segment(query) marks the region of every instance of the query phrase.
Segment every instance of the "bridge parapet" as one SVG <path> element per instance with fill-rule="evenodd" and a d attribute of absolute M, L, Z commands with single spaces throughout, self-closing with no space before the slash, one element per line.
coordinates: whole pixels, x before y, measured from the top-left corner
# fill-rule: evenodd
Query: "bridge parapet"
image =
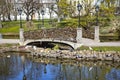
<path fill-rule="evenodd" d="M 37 30 L 29 31 L 24 32 L 24 36 L 25 40 L 30 39 L 36 39 L 34 40 L 39 39 L 50 39 L 61 40 L 73 42 L 76 42 L 76 35 L 77 37 L 76 31 L 77 33 L 76 28 L 52 28 L 50 29 L 41 29 Z"/>

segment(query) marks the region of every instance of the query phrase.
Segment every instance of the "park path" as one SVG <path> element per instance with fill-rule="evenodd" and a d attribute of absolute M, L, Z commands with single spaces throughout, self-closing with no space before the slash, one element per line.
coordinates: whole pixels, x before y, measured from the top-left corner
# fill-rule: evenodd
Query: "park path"
<path fill-rule="evenodd" d="M 0 44 L 6 44 L 4 43 L 13 44 L 18 44 L 19 43 L 19 39 L 0 39 Z"/>
<path fill-rule="evenodd" d="M 89 46 L 120 46 L 120 41 L 108 42 L 97 42 L 91 39 L 82 38 L 82 41 L 80 41 L 84 44 L 82 45 Z"/>
<path fill-rule="evenodd" d="M 120 46 L 120 41 L 112 42 L 97 42 L 91 39 L 82 38 L 81 43 L 85 46 Z M 10 44 L 18 44 L 19 43 L 19 39 L 0 39 L 0 45 L 7 43 Z"/>

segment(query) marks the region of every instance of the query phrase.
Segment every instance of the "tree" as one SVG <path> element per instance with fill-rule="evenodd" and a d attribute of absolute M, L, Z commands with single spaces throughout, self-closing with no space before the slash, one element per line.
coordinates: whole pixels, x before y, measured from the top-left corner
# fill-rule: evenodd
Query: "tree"
<path fill-rule="evenodd" d="M 116 0 L 116 13 L 119 14 L 120 14 L 120 0 Z"/>
<path fill-rule="evenodd" d="M 9 1 L 11 0 L 6 0 L 5 4 L 3 5 L 5 5 L 5 9 L 6 17 L 7 17 L 10 22 L 11 20 L 11 16 L 10 18 L 13 8 L 13 4 Z"/>
<path fill-rule="evenodd" d="M 115 1 L 117 0 L 105 0 L 101 2 L 100 7 L 100 14 L 101 16 L 109 18 L 109 19 L 114 16 L 115 10 Z"/>
<path fill-rule="evenodd" d="M 73 10 L 76 10 L 72 8 L 76 8 L 72 6 L 71 7 L 70 3 L 69 3 L 65 0 L 56 0 L 56 2 L 54 6 L 53 7 L 55 8 L 50 8 L 57 14 L 58 18 L 58 22 L 60 22 L 60 19 L 63 18 L 68 17 L 68 14 L 69 16 L 71 12 L 72 14 Z"/>
<path fill-rule="evenodd" d="M 0 0 L 0 23 L 1 21 L 1 17 L 5 15 L 4 13 L 5 9 L 4 10 L 5 6 L 4 3 L 5 5 L 5 1 L 4 0 Z M 4 18 L 3 19 L 4 21 Z"/>
<path fill-rule="evenodd" d="M 4 22 L 6 19 L 5 18 L 7 18 L 9 20 L 11 20 L 11 16 L 10 18 L 11 14 L 12 10 L 13 10 L 13 6 L 11 2 L 9 1 L 11 0 L 1 0 L 0 4 L 1 6 L 1 12 L 2 10 L 1 14 Z"/>
<path fill-rule="evenodd" d="M 94 18 L 95 14 L 94 16 L 95 12 L 95 8 L 97 4 L 98 5 L 99 0 L 97 0 L 94 4 L 94 0 L 82 0 L 84 1 L 80 2 L 82 6 L 81 13 L 82 18 L 83 17 L 81 20 L 81 24 L 80 22 L 81 26 L 83 26 L 86 31 L 88 27 L 92 24 L 93 25 L 94 20 L 93 22 Z M 87 27 L 87 28 L 86 29 L 86 27 Z"/>
<path fill-rule="evenodd" d="M 14 17 L 14 20 L 17 21 L 17 13 L 18 15 L 17 10 L 18 12 L 17 7 L 17 2 L 18 1 L 14 0 L 12 13 L 13 13 Z"/>
<path fill-rule="evenodd" d="M 4 0 L 0 0 L 0 28 L 2 28 L 1 18 L 2 12 L 2 7 L 4 3 Z"/>
<path fill-rule="evenodd" d="M 38 0 L 36 6 L 36 11 L 38 14 L 38 18 L 39 16 L 38 20 L 40 20 L 40 15 L 43 5 L 43 3 L 40 3 L 43 1 L 39 0 Z"/>
<path fill-rule="evenodd" d="M 34 0 L 26 0 L 23 4 L 23 8 L 24 12 L 26 15 L 26 19 L 28 22 L 30 18 L 29 18 L 31 15 L 31 20 L 34 13 L 35 12 L 37 7 L 36 6 L 37 2 Z"/>

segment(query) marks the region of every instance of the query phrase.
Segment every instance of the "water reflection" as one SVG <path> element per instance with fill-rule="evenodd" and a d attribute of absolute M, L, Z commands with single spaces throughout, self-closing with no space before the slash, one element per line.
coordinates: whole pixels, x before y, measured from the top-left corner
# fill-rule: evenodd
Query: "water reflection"
<path fill-rule="evenodd" d="M 89 65 L 82 65 L 82 64 L 78 66 L 79 65 L 74 65 L 58 63 L 53 64 L 51 63 L 45 64 L 47 63 L 34 62 L 29 59 L 25 58 L 25 56 L 24 55 L 20 55 L 14 54 L 13 56 L 12 54 L 10 58 L 4 57 L 6 58 L 0 58 L 0 80 L 31 80 L 120 80 L 120 68 L 117 68 L 105 65 L 97 65 L 95 64 L 91 66 Z M 87 63 L 91 64 L 90 62 Z"/>
<path fill-rule="evenodd" d="M 110 72 L 106 74 L 106 79 L 109 80 L 120 80 L 120 69 L 118 70 L 114 68 L 113 69 L 112 68 Z"/>

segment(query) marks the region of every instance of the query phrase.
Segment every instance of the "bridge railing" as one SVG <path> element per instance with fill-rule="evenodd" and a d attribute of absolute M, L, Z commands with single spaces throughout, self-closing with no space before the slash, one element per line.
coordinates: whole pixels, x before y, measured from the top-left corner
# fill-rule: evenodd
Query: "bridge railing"
<path fill-rule="evenodd" d="M 51 29 L 41 29 L 37 30 L 29 31 L 24 32 L 24 38 L 27 39 L 48 39 L 61 40 L 67 41 L 76 42 L 76 29 L 74 28 L 53 28 Z"/>

